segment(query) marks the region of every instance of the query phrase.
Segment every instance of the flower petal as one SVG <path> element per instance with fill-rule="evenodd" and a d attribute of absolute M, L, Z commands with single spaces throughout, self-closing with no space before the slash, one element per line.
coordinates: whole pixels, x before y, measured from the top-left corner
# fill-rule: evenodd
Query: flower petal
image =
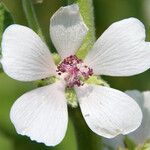
<path fill-rule="evenodd" d="M 133 18 L 129 18 L 112 24 L 102 35 L 97 41 L 94 45 L 93 49 L 91 50 L 85 59 L 85 62 L 92 68 L 93 68 L 95 74 L 97 75 L 101 75 L 122 76 L 128 76 L 138 74 L 150 68 L 150 44 L 149 42 L 145 42 L 145 30 L 143 24 L 137 19 Z"/>
<path fill-rule="evenodd" d="M 132 90 L 130 91 L 126 91 L 126 93 L 134 99 L 136 100 L 136 101 L 139 105 L 140 106 L 143 113 L 143 118 L 141 126 L 136 130 L 133 132 L 127 135 L 129 138 L 138 144 L 143 144 L 146 140 L 150 138 L 150 132 L 149 128 L 150 124 L 150 91 L 147 91 L 142 93 L 136 90 Z M 112 149 L 117 149 L 119 146 L 124 147 L 123 141 L 125 137 L 121 135 L 118 136 L 112 139 L 104 139 L 104 143 L 108 146 L 114 148 Z"/>
<path fill-rule="evenodd" d="M 24 26 L 18 25 L 10 25 L 5 31 L 3 35 L 2 44 L 2 57 L 3 55 L 1 62 L 3 66 L 4 71 L 11 77 L 17 80 L 24 81 L 32 81 L 48 77 L 55 74 L 55 65 L 53 61 L 47 46 L 44 43 L 36 33 L 29 28 Z"/>
<path fill-rule="evenodd" d="M 130 97 L 127 95 L 117 90 L 111 88 L 95 85 L 85 85 L 82 87 L 76 88 L 77 95 L 83 116 L 84 117 L 86 122 L 92 131 L 98 134 L 107 138 L 112 138 L 120 134 L 127 134 L 133 131 L 139 127 L 141 123 L 142 118 L 142 114 L 140 109 L 136 102 Z"/>
<path fill-rule="evenodd" d="M 67 57 L 67 56 L 75 54 L 75 53 L 81 45 L 84 38 L 88 30 L 88 29 L 84 23 L 79 11 L 79 8 L 77 4 L 73 4 L 65 7 L 62 7 L 52 16 L 50 24 L 50 33 L 52 41 L 55 47 L 61 56 L 63 58 Z"/>
<path fill-rule="evenodd" d="M 135 94 L 135 91 L 127 91 L 127 95 L 128 94 L 138 102 L 141 107 L 141 109 L 143 113 L 143 118 L 141 126 L 134 132 L 129 134 L 128 136 L 135 142 L 138 144 L 142 144 L 147 140 L 150 138 L 150 132 L 149 128 L 150 124 L 150 91 L 148 91 L 141 93 L 139 91 L 140 95 L 140 97 L 139 96 L 137 98 L 137 94 Z M 140 98 L 141 97 L 143 97 L 142 99 Z M 142 102 L 142 106 L 141 104 Z"/>
<path fill-rule="evenodd" d="M 68 119 L 67 108 L 67 104 L 64 93 L 64 85 L 61 84 L 63 83 L 58 82 L 44 87 L 39 88 L 25 94 L 18 99 L 14 104 L 11 110 L 10 114 L 11 120 L 19 134 L 28 136 L 33 140 L 44 143 L 48 146 L 52 146 L 56 145 L 61 142 L 65 135 L 67 127 Z"/>

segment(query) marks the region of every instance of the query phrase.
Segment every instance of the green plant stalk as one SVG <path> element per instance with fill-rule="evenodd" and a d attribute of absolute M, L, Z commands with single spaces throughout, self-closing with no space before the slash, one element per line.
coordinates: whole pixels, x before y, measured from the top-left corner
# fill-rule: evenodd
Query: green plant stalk
<path fill-rule="evenodd" d="M 1 63 L 0 65 L 0 73 L 2 73 L 3 72 Z"/>
<path fill-rule="evenodd" d="M 38 22 L 34 8 L 31 0 L 22 0 L 23 9 L 27 20 L 28 22 L 29 27 L 32 28 L 44 41 L 44 38 L 40 27 Z"/>
<path fill-rule="evenodd" d="M 133 140 L 132 140 L 128 137 L 126 136 L 124 140 L 124 143 L 127 149 L 131 150 L 135 150 L 136 146 L 136 145 Z"/>
<path fill-rule="evenodd" d="M 76 137 L 77 144 L 78 150 L 101 150 L 102 148 L 102 146 L 100 136 L 98 136 L 91 131 L 86 124 L 79 108 L 69 108 L 69 114 L 74 126 Z"/>
<path fill-rule="evenodd" d="M 3 30 L 4 24 L 4 11 L 5 11 L 2 5 L 0 3 L 0 42 L 1 44 Z M 0 49 L 0 51 L 1 51 L 1 50 Z"/>
<path fill-rule="evenodd" d="M 95 29 L 94 16 L 93 5 L 93 1 L 91 0 L 73 0 L 75 1 L 70 1 L 70 3 L 74 3 L 73 2 L 78 4 L 80 9 L 81 14 L 85 23 L 89 29 L 89 30 L 84 40 L 82 45 L 79 50 L 78 50 L 76 55 L 80 58 L 82 58 L 82 59 L 86 56 L 88 52 L 92 47 L 96 39 L 95 36 Z"/>
<path fill-rule="evenodd" d="M 100 137 L 96 135 L 88 128 L 86 124 L 79 108 L 71 109 L 70 107 L 69 111 L 71 119 L 73 123 L 76 135 L 78 150 L 98 150 L 102 149 L 102 144 L 99 142 L 101 142 Z M 69 0 L 67 1 L 69 5 L 75 3 L 76 3 L 79 5 L 80 11 L 81 14 L 85 23 L 89 29 L 89 30 L 84 40 L 82 45 L 76 54 L 79 58 L 83 59 L 87 54 L 88 52 L 92 47 L 96 39 L 95 36 L 95 29 L 94 18 L 93 5 L 93 1 L 91 0 Z"/>
<path fill-rule="evenodd" d="M 102 149 L 102 145 L 101 142 L 100 137 L 96 135 L 88 128 L 86 124 L 79 108 L 70 109 L 69 110 L 70 117 L 73 123 L 76 135 L 78 150 L 98 150 Z M 82 45 L 76 54 L 79 58 L 83 59 L 87 54 L 88 52 L 92 47 L 95 41 L 95 28 L 94 19 L 93 4 L 92 0 L 68 0 L 68 4 L 71 4 L 76 3 L 79 5 L 80 11 L 81 14 L 85 23 L 89 29 L 89 30 L 84 40 Z"/>
<path fill-rule="evenodd" d="M 25 17 L 21 3 L 21 1 L 19 0 L 1 0 L 2 3 L 10 13 L 15 23 L 25 25 L 27 25 L 27 21 Z"/>

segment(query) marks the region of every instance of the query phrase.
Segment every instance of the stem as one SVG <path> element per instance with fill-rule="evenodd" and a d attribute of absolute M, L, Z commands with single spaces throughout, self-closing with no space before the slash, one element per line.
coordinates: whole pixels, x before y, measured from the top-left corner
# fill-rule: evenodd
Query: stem
<path fill-rule="evenodd" d="M 21 1 L 19 0 L 1 0 L 2 3 L 7 9 L 10 13 L 15 23 L 22 24 L 23 25 L 27 25 L 27 19 L 26 21 L 25 16 L 22 8 Z"/>
<path fill-rule="evenodd" d="M 34 8 L 31 0 L 22 0 L 23 9 L 25 14 L 30 28 L 32 28 L 42 39 L 43 37 L 42 32 L 38 22 Z"/>
<path fill-rule="evenodd" d="M 69 108 L 70 113 L 70 117 L 73 123 L 75 130 L 76 137 L 78 148 L 78 150 L 98 150 L 102 149 L 102 144 L 99 136 L 95 135 L 87 126 L 86 124 L 79 108 L 73 109 Z M 89 29 L 89 31 L 86 36 L 81 47 L 77 52 L 76 54 L 79 58 L 83 59 L 92 47 L 95 41 L 95 29 L 94 18 L 93 5 L 93 1 L 91 0 L 68 0 L 68 4 L 76 3 L 79 5 L 81 14 L 85 23 Z"/>
<path fill-rule="evenodd" d="M 0 42 L 1 44 L 3 30 L 4 26 L 4 15 L 5 11 L 2 5 L 0 3 Z M 1 53 L 1 48 L 0 51 Z"/>
<path fill-rule="evenodd" d="M 77 56 L 83 59 L 86 55 L 88 52 L 92 47 L 96 39 L 95 36 L 95 29 L 94 16 L 93 5 L 93 1 L 91 0 L 75 0 L 76 4 L 77 2 L 78 4 L 79 5 L 81 14 L 85 23 L 89 29 L 89 30 L 85 38 L 81 47 L 77 52 Z"/>
<path fill-rule="evenodd" d="M 79 108 L 69 108 L 69 114 L 74 126 L 75 130 L 76 138 L 78 146 L 78 150 L 98 150 L 102 149 L 101 144 L 102 146 L 101 142 L 100 137 L 95 134 L 88 128 L 86 124 Z"/>
<path fill-rule="evenodd" d="M 3 72 L 1 62 L 0 65 L 0 73 L 2 73 Z"/>
<path fill-rule="evenodd" d="M 35 12 L 36 12 L 36 15 L 38 19 L 39 24 L 42 30 L 42 32 L 45 38 L 46 42 L 49 47 L 51 51 L 51 52 L 55 52 L 56 54 L 56 51 L 54 47 L 50 38 L 49 30 L 50 20 L 51 16 L 62 6 L 64 5 L 64 0 L 42 0 L 44 1 L 40 4 L 33 4 Z"/>

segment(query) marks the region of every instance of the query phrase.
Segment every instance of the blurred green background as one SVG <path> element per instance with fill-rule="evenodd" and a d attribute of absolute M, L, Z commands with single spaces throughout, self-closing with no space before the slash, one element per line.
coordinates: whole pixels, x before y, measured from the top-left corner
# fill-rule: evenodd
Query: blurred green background
<path fill-rule="evenodd" d="M 77 150 L 74 131 L 71 120 L 69 123 L 69 127 L 66 134 L 65 138 L 62 143 L 57 146 L 53 148 L 47 147 L 45 145 L 30 141 L 30 139 L 16 134 L 16 132 L 13 126 L 10 121 L 9 116 L 9 112 L 12 105 L 16 99 L 24 93 L 36 87 L 36 83 L 25 83 L 14 80 L 10 78 L 0 70 L 0 150 L 52 150 L 50 149 L 59 150 Z M 97 38 L 103 33 L 105 29 L 114 22 L 126 18 L 131 17 L 135 17 L 141 20 L 145 24 L 147 35 L 147 41 L 150 41 L 150 0 L 93 0 L 94 8 L 95 21 L 96 35 Z M 21 0 L 1 0 L 0 5 L 0 41 L 3 32 L 5 28 L 11 24 L 16 23 L 28 26 L 22 6 Z M 53 52 L 54 48 L 51 43 L 49 35 L 49 21 L 51 16 L 58 8 L 62 6 L 67 5 L 67 0 L 43 0 L 43 3 L 35 3 L 34 6 L 38 20 L 43 32 L 47 43 Z M 137 89 L 143 91 L 150 90 L 150 71 L 131 77 L 103 77 L 113 88 L 119 89 L 123 91 L 133 89 Z M 4 8 L 2 4 L 5 4 L 5 8 Z"/>

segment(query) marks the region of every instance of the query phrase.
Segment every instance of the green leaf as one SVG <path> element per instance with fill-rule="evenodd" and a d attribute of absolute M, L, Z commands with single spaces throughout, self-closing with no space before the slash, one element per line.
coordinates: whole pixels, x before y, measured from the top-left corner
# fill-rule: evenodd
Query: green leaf
<path fill-rule="evenodd" d="M 4 135 L 0 130 L 0 150 L 14 150 L 14 144 L 12 140 Z"/>
<path fill-rule="evenodd" d="M 124 140 L 124 143 L 127 149 L 130 150 L 135 150 L 136 146 L 134 142 L 129 138 L 126 136 Z"/>

